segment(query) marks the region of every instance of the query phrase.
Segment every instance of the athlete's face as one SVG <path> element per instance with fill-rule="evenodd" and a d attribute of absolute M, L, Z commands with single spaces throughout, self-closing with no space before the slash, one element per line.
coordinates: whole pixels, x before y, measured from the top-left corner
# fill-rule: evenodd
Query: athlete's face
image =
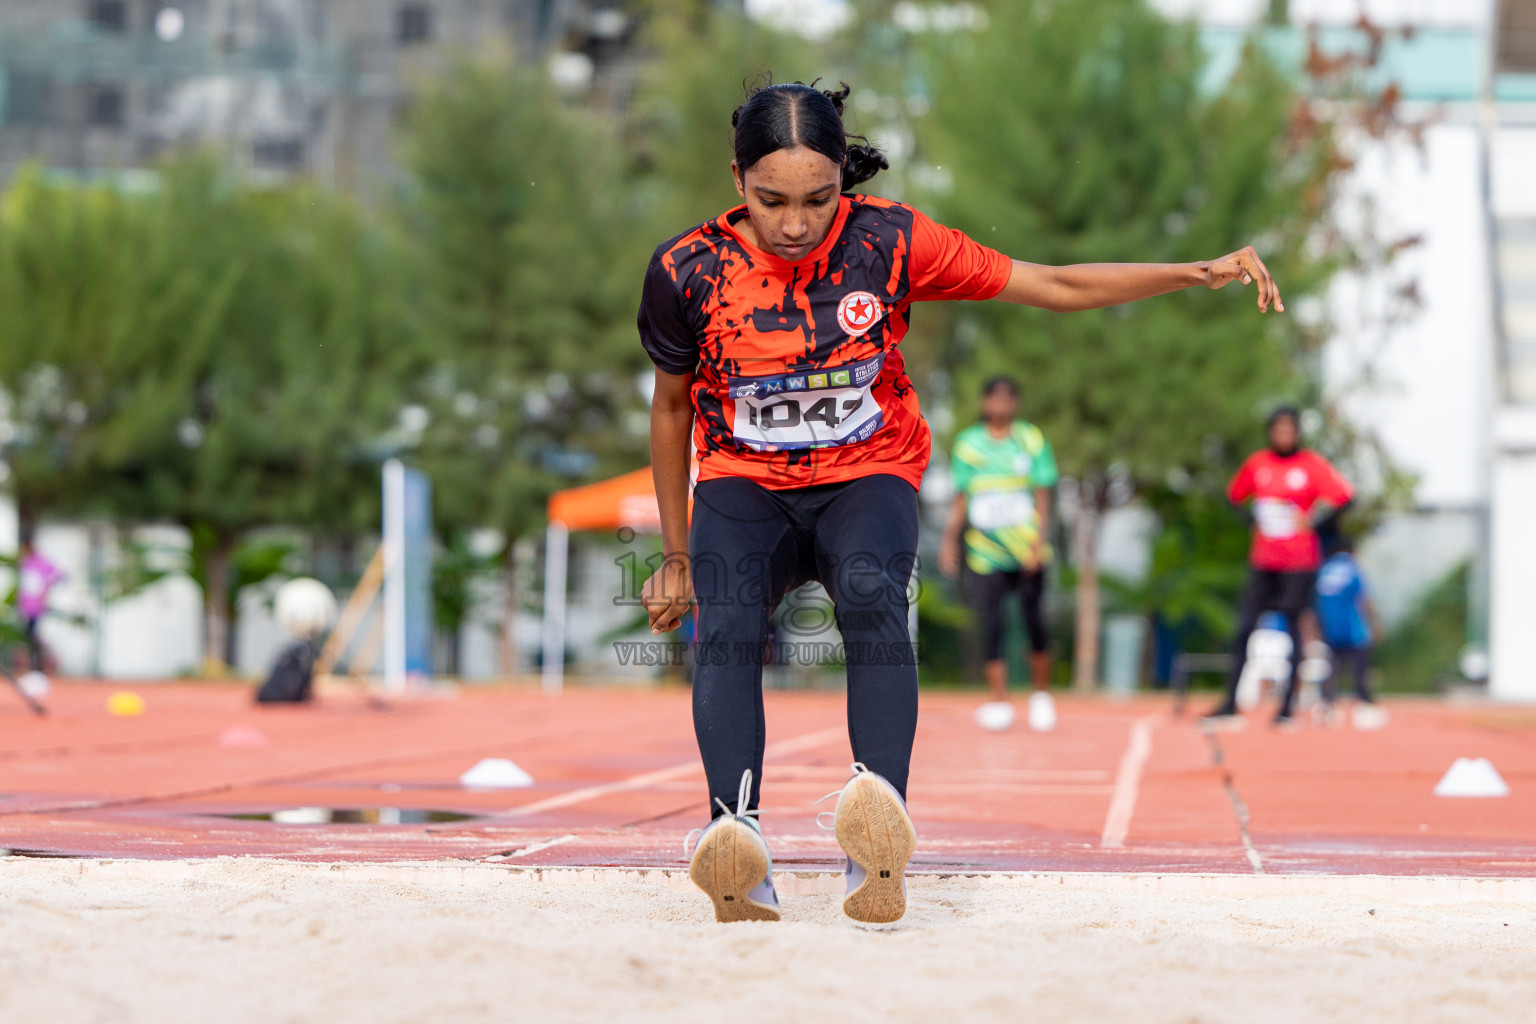
<path fill-rule="evenodd" d="M 998 425 L 1012 423 L 1017 416 L 1018 408 L 1018 397 L 1006 387 L 997 387 L 982 397 L 982 415 L 985 422 Z"/>
<path fill-rule="evenodd" d="M 1280 454 L 1288 454 L 1296 450 L 1299 439 L 1299 433 L 1298 426 L 1295 420 L 1289 416 L 1280 416 L 1270 426 L 1268 432 L 1268 439 L 1272 448 Z"/>
<path fill-rule="evenodd" d="M 806 147 L 778 150 L 762 158 L 744 173 L 733 160 L 732 170 L 738 193 L 746 200 L 754 244 L 788 261 L 797 261 L 814 249 L 826 236 L 836 215 L 842 166 L 827 157 Z"/>

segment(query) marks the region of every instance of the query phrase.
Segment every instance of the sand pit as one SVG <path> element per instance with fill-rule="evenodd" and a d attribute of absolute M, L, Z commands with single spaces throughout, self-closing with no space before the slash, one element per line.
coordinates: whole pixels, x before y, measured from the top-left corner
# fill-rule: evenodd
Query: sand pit
<path fill-rule="evenodd" d="M 12 858 L 0 861 L 0 1020 L 201 1022 L 684 1021 L 727 1017 L 734 1021 L 1132 1021 L 1141 1022 L 1442 1021 L 1530 1019 L 1536 988 L 1536 880 L 1078 875 L 918 878 L 907 918 L 897 926 L 867 930 L 841 917 L 834 876 L 785 877 L 785 923 L 717 926 L 706 903 L 675 873 L 625 871 L 524 871 L 446 863 L 331 866 L 252 859 L 109 862 Z"/>

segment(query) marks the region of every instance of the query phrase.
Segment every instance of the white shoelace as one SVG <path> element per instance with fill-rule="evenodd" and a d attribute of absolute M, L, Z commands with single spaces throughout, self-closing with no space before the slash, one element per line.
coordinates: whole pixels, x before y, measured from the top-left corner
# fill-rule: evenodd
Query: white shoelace
<path fill-rule="evenodd" d="M 737 812 L 733 812 L 729 806 L 717 796 L 713 801 L 719 805 L 725 816 L 733 817 L 745 820 L 758 817 L 762 813 L 761 809 L 739 810 L 746 807 L 750 797 L 753 774 L 752 769 L 746 769 L 743 774 L 738 791 Z M 704 828 L 697 828 L 690 831 L 683 841 L 683 850 L 685 858 L 691 858 L 692 854 L 691 845 L 707 831 L 708 825 Z"/>
<path fill-rule="evenodd" d="M 835 811 L 822 811 L 816 815 L 816 823 L 821 829 L 829 831 L 835 830 Z M 829 799 L 839 796 L 848 783 L 845 783 L 843 787 L 829 793 L 813 802 L 813 806 L 819 805 Z M 855 776 L 869 770 L 862 762 L 854 762 L 851 766 L 851 770 Z M 822 818 L 832 818 L 832 823 L 824 823 Z"/>

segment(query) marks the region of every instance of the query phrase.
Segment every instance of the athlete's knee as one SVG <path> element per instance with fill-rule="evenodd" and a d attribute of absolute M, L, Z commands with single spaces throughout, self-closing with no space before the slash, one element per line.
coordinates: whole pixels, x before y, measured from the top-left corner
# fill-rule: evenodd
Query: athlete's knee
<path fill-rule="evenodd" d="M 909 604 L 916 600 L 916 555 L 910 552 L 900 552 L 882 559 L 873 553 L 856 553 L 833 564 L 837 601 L 840 607 L 844 606 L 875 610 L 891 609 L 904 615 Z"/>

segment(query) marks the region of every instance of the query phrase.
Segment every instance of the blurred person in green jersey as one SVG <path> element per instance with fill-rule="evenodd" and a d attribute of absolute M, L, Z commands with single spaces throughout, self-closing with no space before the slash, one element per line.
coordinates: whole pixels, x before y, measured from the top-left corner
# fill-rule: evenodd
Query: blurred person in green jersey
<path fill-rule="evenodd" d="M 941 544 L 940 566 L 947 576 L 959 576 L 963 566 L 971 575 L 973 601 L 983 625 L 986 680 L 993 700 L 978 710 L 977 719 L 985 728 L 1004 729 L 1013 723 L 1012 705 L 1007 702 L 1008 676 L 1002 648 L 1004 599 L 1009 592 L 1018 592 L 1031 651 L 1030 668 L 1034 689 L 1027 708 L 1030 728 L 1047 732 L 1056 725 L 1056 713 L 1049 691 L 1051 668 L 1049 633 L 1044 614 L 1045 567 L 1051 557 L 1047 536 L 1051 512 L 1051 489 L 1059 476 L 1052 448 L 1039 428 L 1018 418 L 1019 394 L 1015 381 L 1000 376 L 987 382 L 982 391 L 982 421 L 961 431 L 955 441 L 950 461 L 956 492 Z"/>

